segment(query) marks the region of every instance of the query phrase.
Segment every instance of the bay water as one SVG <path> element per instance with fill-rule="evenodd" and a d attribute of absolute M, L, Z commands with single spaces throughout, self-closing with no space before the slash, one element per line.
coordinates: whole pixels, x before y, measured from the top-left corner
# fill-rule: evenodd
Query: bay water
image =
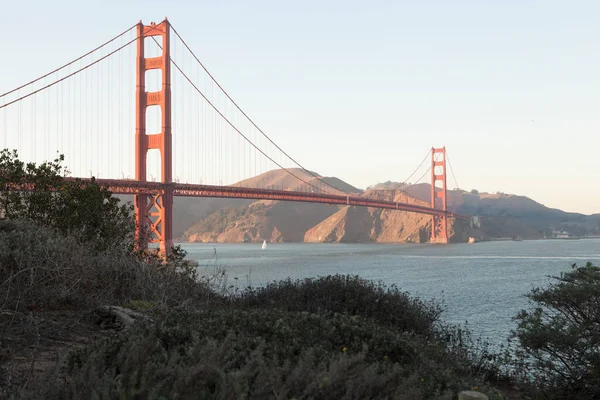
<path fill-rule="evenodd" d="M 217 266 L 225 270 L 228 285 L 242 289 L 247 286 L 260 287 L 270 282 L 291 278 L 292 280 L 336 274 L 354 275 L 395 286 L 424 300 L 436 300 L 444 305 L 443 321 L 455 324 L 467 323 L 475 338 L 487 339 L 493 344 L 503 343 L 517 325 L 513 319 L 520 310 L 530 308 L 526 295 L 533 287 L 546 286 L 551 281 L 550 277 L 572 270 L 572 264 L 584 265 L 589 261 L 600 266 L 600 240 L 582 239 L 575 240 L 498 241 L 469 244 L 432 245 L 428 244 L 318 244 L 296 243 L 268 244 L 266 249 L 262 249 L 260 244 L 209 244 L 181 243 L 182 247 L 188 252 L 188 258 L 198 261 L 201 274 L 212 275 Z"/>

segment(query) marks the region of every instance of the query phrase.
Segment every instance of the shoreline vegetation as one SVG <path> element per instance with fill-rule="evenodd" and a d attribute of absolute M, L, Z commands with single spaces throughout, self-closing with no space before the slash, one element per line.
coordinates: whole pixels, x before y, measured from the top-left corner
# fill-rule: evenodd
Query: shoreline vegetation
<path fill-rule="evenodd" d="M 227 282 L 227 274 L 214 258 L 214 274 L 200 278 L 195 264 L 186 260 L 184 251 L 177 247 L 166 263 L 153 252 L 135 250 L 132 211 L 99 186 L 63 182 L 62 158 L 38 166 L 19 162 L 16 153 L 0 152 L 0 328 L 0 399 L 137 399 L 194 398 L 217 399 L 245 398 L 268 399 L 308 398 L 321 399 L 455 399 L 460 391 L 471 390 L 484 393 L 491 399 L 586 399 L 600 396 L 600 309 L 600 269 L 589 264 L 557 278 L 547 289 L 536 288 L 528 295 L 535 307 L 516 316 L 517 325 L 512 343 L 494 353 L 486 342 L 474 341 L 466 328 L 442 322 L 442 305 L 412 297 L 398 288 L 352 276 L 335 275 L 314 279 L 275 282 L 263 287 L 238 290 Z M 12 183 L 34 183 L 40 190 L 17 192 L 8 190 Z"/>

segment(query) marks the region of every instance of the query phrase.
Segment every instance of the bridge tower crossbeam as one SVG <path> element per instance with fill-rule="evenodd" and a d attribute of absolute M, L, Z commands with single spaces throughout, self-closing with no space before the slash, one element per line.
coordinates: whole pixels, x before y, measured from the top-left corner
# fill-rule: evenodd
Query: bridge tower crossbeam
<path fill-rule="evenodd" d="M 155 195 L 147 194 L 136 194 L 134 198 L 135 214 L 137 223 L 136 232 L 139 248 L 147 248 L 148 243 L 158 243 L 160 251 L 166 257 L 173 245 L 172 225 L 173 205 L 172 172 L 172 141 L 171 122 L 170 25 L 167 19 L 158 24 L 143 25 L 142 21 L 137 24 L 136 88 L 136 118 L 135 157 L 136 181 L 147 182 L 147 155 L 149 150 L 156 149 L 160 151 L 162 188 Z M 148 106 L 157 106 L 161 107 L 162 123 L 161 133 L 150 134 L 146 133 L 146 114 Z M 156 92 L 146 92 L 145 83 L 146 70 L 160 69 L 162 73 L 162 83 L 161 90 Z M 145 37 L 161 36 L 162 40 L 162 53 L 159 57 L 145 58 Z"/>

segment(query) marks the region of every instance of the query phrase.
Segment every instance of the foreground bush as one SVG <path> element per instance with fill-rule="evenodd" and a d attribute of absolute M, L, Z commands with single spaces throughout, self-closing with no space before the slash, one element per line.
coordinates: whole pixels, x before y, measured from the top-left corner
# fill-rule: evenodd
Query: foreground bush
<path fill-rule="evenodd" d="M 64 235 L 52 229 L 43 227 L 27 221 L 5 221 L 0 221 L 0 290 L 2 294 L 0 309 L 20 310 L 25 309 L 45 310 L 49 309 L 70 308 L 86 309 L 102 304 L 119 305 L 135 300 L 148 301 L 163 307 L 178 305 L 186 301 L 198 301 L 214 294 L 205 286 L 196 281 L 191 267 L 185 263 L 164 264 L 160 259 L 147 257 L 143 262 L 139 256 L 121 247 L 99 251 L 90 243 L 81 241 L 79 235 Z"/>
<path fill-rule="evenodd" d="M 243 307 L 276 308 L 291 311 L 303 311 L 325 313 L 343 313 L 372 319 L 381 325 L 430 337 L 434 334 L 442 310 L 440 306 L 432 302 L 426 303 L 401 291 L 395 286 L 387 287 L 356 276 L 333 275 L 316 279 L 312 278 L 296 281 L 287 280 L 269 284 L 265 287 L 246 291 L 236 300 L 236 304 Z"/>
<path fill-rule="evenodd" d="M 551 398 L 579 398 L 583 399 L 600 397 L 600 268 L 589 263 L 584 267 L 573 266 L 573 270 L 559 277 L 554 277 L 554 281 L 546 288 L 534 288 L 528 296 L 534 306 L 532 310 L 522 312 L 517 316 L 518 326 L 515 335 L 520 345 L 520 371 L 524 378 L 534 377 L 534 389 L 542 391 Z"/>
<path fill-rule="evenodd" d="M 453 394 L 474 382 L 474 378 L 457 376 L 442 343 L 429 341 L 418 335 L 385 327 L 362 317 L 337 314 L 328 316 L 303 312 L 287 312 L 279 310 L 250 310 L 223 309 L 194 312 L 174 312 L 158 322 L 139 327 L 125 336 L 107 339 L 73 355 L 70 360 L 68 372 L 71 378 L 65 382 L 49 382 L 31 396 L 50 399 L 89 398 L 115 399 L 120 398 L 203 398 L 207 399 L 258 398 L 364 399 L 369 398 L 452 398 Z"/>
<path fill-rule="evenodd" d="M 106 338 L 72 355 L 67 370 L 58 368 L 43 380 L 37 375 L 21 381 L 28 385 L 6 390 L 17 390 L 18 398 L 78 399 L 83 398 L 211 398 L 218 399 L 241 398 L 450 398 L 461 389 L 483 384 L 491 371 L 470 348 L 461 330 L 444 327 L 439 321 L 440 307 L 413 298 L 393 287 L 387 288 L 356 277 L 334 276 L 293 282 L 286 281 L 224 300 L 204 283 L 197 281 L 191 266 L 178 260 L 166 264 L 156 258 L 148 257 L 144 260 L 123 248 L 97 250 L 78 236 L 68 235 L 24 221 L 1 221 L 0 226 L 0 288 L 6 295 L 0 308 L 15 310 L 90 309 L 101 304 L 128 304 L 140 309 L 160 307 L 160 312 L 152 314 L 154 322 L 146 321 L 132 330 Z"/>
<path fill-rule="evenodd" d="M 133 217 L 131 205 L 123 204 L 105 188 L 99 186 L 94 180 L 85 183 L 77 180 L 65 180 L 70 171 L 63 165 L 64 158 L 61 154 L 57 159 L 39 164 L 20 162 L 17 151 L 0 150 L 0 216 L 10 220 L 30 220 L 39 225 L 52 228 L 66 235 L 77 235 L 79 240 L 88 242 L 95 249 L 103 250 L 116 247 L 128 247 L 133 249 L 135 221 Z"/>

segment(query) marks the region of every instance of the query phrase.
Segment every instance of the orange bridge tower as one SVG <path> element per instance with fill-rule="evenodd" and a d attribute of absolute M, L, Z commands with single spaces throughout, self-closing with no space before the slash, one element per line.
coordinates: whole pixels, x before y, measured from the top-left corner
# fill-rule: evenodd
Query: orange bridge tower
<path fill-rule="evenodd" d="M 431 207 L 447 211 L 447 199 L 446 176 L 446 150 L 444 146 L 441 148 L 432 148 L 431 153 L 432 158 L 431 173 Z M 437 216 L 433 215 L 432 220 L 431 243 L 448 243 L 447 224 L 447 215 Z M 441 182 L 441 187 L 436 187 L 437 182 Z"/>
<path fill-rule="evenodd" d="M 156 149 L 160 151 L 162 188 L 156 194 L 135 194 L 134 201 L 137 226 L 136 231 L 139 248 L 146 248 L 149 243 L 159 243 L 160 252 L 166 257 L 173 245 L 172 226 L 173 200 L 172 173 L 172 143 L 171 120 L 170 27 L 169 23 L 166 19 L 158 24 L 143 25 L 141 21 L 137 26 L 136 94 L 135 176 L 137 181 L 147 182 L 147 155 L 149 150 Z M 162 116 L 162 126 L 160 133 L 146 134 L 146 114 L 148 106 L 160 106 Z M 162 77 L 161 90 L 156 92 L 146 92 L 145 85 L 145 79 L 146 71 L 157 69 L 162 70 Z M 145 58 L 145 38 L 159 36 L 162 40 L 162 53 L 159 57 Z"/>

